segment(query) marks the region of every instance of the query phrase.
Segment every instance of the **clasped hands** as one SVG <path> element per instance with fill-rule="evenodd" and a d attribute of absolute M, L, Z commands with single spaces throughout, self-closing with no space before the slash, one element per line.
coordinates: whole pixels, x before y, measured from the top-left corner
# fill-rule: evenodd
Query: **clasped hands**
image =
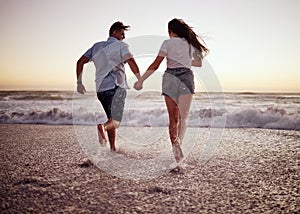
<path fill-rule="evenodd" d="M 143 81 L 139 80 L 136 82 L 135 81 L 134 88 L 134 89 L 139 90 L 141 90 L 143 87 Z"/>

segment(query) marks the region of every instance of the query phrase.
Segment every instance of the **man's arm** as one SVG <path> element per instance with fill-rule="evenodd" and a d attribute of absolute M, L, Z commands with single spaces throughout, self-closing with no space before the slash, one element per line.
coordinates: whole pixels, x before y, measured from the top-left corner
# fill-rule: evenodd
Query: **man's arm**
<path fill-rule="evenodd" d="M 82 75 L 84 64 L 88 63 L 89 61 L 89 59 L 87 57 L 83 56 L 77 61 L 76 73 L 77 75 L 77 81 L 81 81 L 82 79 Z"/>
<path fill-rule="evenodd" d="M 84 64 L 88 63 L 89 61 L 89 59 L 87 57 L 83 56 L 77 61 L 76 71 L 77 81 L 77 91 L 82 94 L 84 94 L 84 92 L 86 92 L 84 85 L 82 83 L 82 75 Z"/>
<path fill-rule="evenodd" d="M 130 68 L 135 75 L 138 80 L 141 78 L 140 72 L 138 66 L 135 61 L 134 58 L 131 58 L 126 61 L 128 64 Z"/>

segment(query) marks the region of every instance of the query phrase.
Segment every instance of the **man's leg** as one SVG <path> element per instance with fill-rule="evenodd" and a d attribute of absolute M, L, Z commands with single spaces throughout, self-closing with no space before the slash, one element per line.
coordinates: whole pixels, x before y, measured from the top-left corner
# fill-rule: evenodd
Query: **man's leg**
<path fill-rule="evenodd" d="M 120 127 L 120 121 L 115 120 L 113 119 L 109 119 L 104 125 L 104 126 L 105 131 L 110 131 L 108 130 L 116 129 Z"/>
<path fill-rule="evenodd" d="M 107 141 L 106 136 L 105 138 L 105 133 L 103 132 L 105 132 L 103 124 L 99 124 L 97 125 L 98 135 L 98 139 L 101 146 L 105 146 Z"/>
<path fill-rule="evenodd" d="M 118 121 L 112 120 L 114 119 L 109 119 L 104 125 L 104 127 L 103 125 L 105 131 L 107 131 L 111 151 L 116 151 L 115 143 L 116 137 L 116 129 L 120 126 L 120 122 Z"/>
<path fill-rule="evenodd" d="M 108 137 L 110 143 L 110 147 L 112 151 L 116 150 L 115 144 L 116 136 L 116 129 L 120 127 L 120 122 L 122 119 L 124 109 L 126 94 L 126 90 L 122 88 L 118 87 L 116 87 L 116 88 L 102 93 L 98 93 L 98 98 L 102 104 L 103 107 L 109 120 L 104 124 L 99 124 L 98 127 L 100 126 L 101 138 L 105 137 L 105 131 L 107 131 Z"/>
<path fill-rule="evenodd" d="M 115 151 L 116 149 L 115 145 L 116 135 L 116 129 L 120 127 L 120 125 L 122 118 L 124 109 L 126 94 L 126 90 L 118 87 L 110 91 L 109 93 L 110 94 L 106 93 L 108 95 L 107 98 L 108 99 L 105 103 L 101 102 L 104 108 L 108 118 L 111 118 L 104 124 L 99 124 L 102 128 L 103 136 L 105 131 L 107 131 L 107 132 L 110 144 L 111 151 Z M 98 96 L 98 97 L 100 101 L 104 98 L 102 98 Z"/>
<path fill-rule="evenodd" d="M 111 151 L 116 151 L 115 145 L 116 135 L 116 129 L 120 126 L 120 122 L 118 121 L 112 120 L 114 119 L 110 119 L 104 124 L 98 124 L 98 136 L 100 145 L 105 146 L 105 145 L 107 141 L 105 134 L 106 131 L 108 135 L 108 138 L 110 144 L 110 147 Z"/>
<path fill-rule="evenodd" d="M 113 130 L 108 130 L 107 133 L 108 133 L 108 137 L 110 145 L 110 150 L 112 151 L 116 151 L 115 143 L 116 137 L 116 129 L 111 129 Z"/>
<path fill-rule="evenodd" d="M 111 105 L 112 101 L 115 91 L 116 90 L 113 89 L 109 90 L 97 93 L 98 100 L 100 101 L 108 119 L 107 124 L 111 119 Z M 100 145 L 105 146 L 107 141 L 106 138 L 105 133 L 106 129 L 105 128 L 105 124 L 99 124 L 97 125 L 98 129 L 98 136 Z"/>

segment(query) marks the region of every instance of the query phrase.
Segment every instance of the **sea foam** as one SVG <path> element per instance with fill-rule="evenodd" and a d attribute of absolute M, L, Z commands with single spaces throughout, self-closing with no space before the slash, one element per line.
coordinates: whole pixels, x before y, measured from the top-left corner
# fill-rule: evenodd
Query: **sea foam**
<path fill-rule="evenodd" d="M 225 94 L 224 101 L 226 105 L 214 108 L 211 104 L 211 100 L 204 94 L 196 94 L 191 107 L 188 119 L 188 126 L 193 127 L 258 128 L 275 129 L 300 130 L 300 94 Z M 81 125 L 94 125 L 100 122 L 105 122 L 106 118 L 105 114 L 100 104 L 94 95 L 80 97 L 74 99 L 72 92 L 0 92 L 0 123 L 36 124 Z M 168 115 L 165 104 L 162 97 L 158 94 L 152 93 L 137 98 L 129 94 L 127 99 L 122 122 L 122 126 L 145 127 L 163 127 L 168 126 Z M 221 122 L 226 119 L 226 122 Z"/>

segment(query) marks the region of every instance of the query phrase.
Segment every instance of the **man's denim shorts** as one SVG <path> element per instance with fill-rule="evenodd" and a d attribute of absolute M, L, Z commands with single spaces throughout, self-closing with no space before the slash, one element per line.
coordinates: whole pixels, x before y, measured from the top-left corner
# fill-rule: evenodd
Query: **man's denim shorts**
<path fill-rule="evenodd" d="M 108 119 L 111 119 L 121 122 L 124 110 L 125 101 L 126 95 L 126 89 L 117 86 L 113 89 L 107 90 L 108 91 L 98 92 L 97 95 L 98 99 L 101 103 L 106 113 Z"/>

